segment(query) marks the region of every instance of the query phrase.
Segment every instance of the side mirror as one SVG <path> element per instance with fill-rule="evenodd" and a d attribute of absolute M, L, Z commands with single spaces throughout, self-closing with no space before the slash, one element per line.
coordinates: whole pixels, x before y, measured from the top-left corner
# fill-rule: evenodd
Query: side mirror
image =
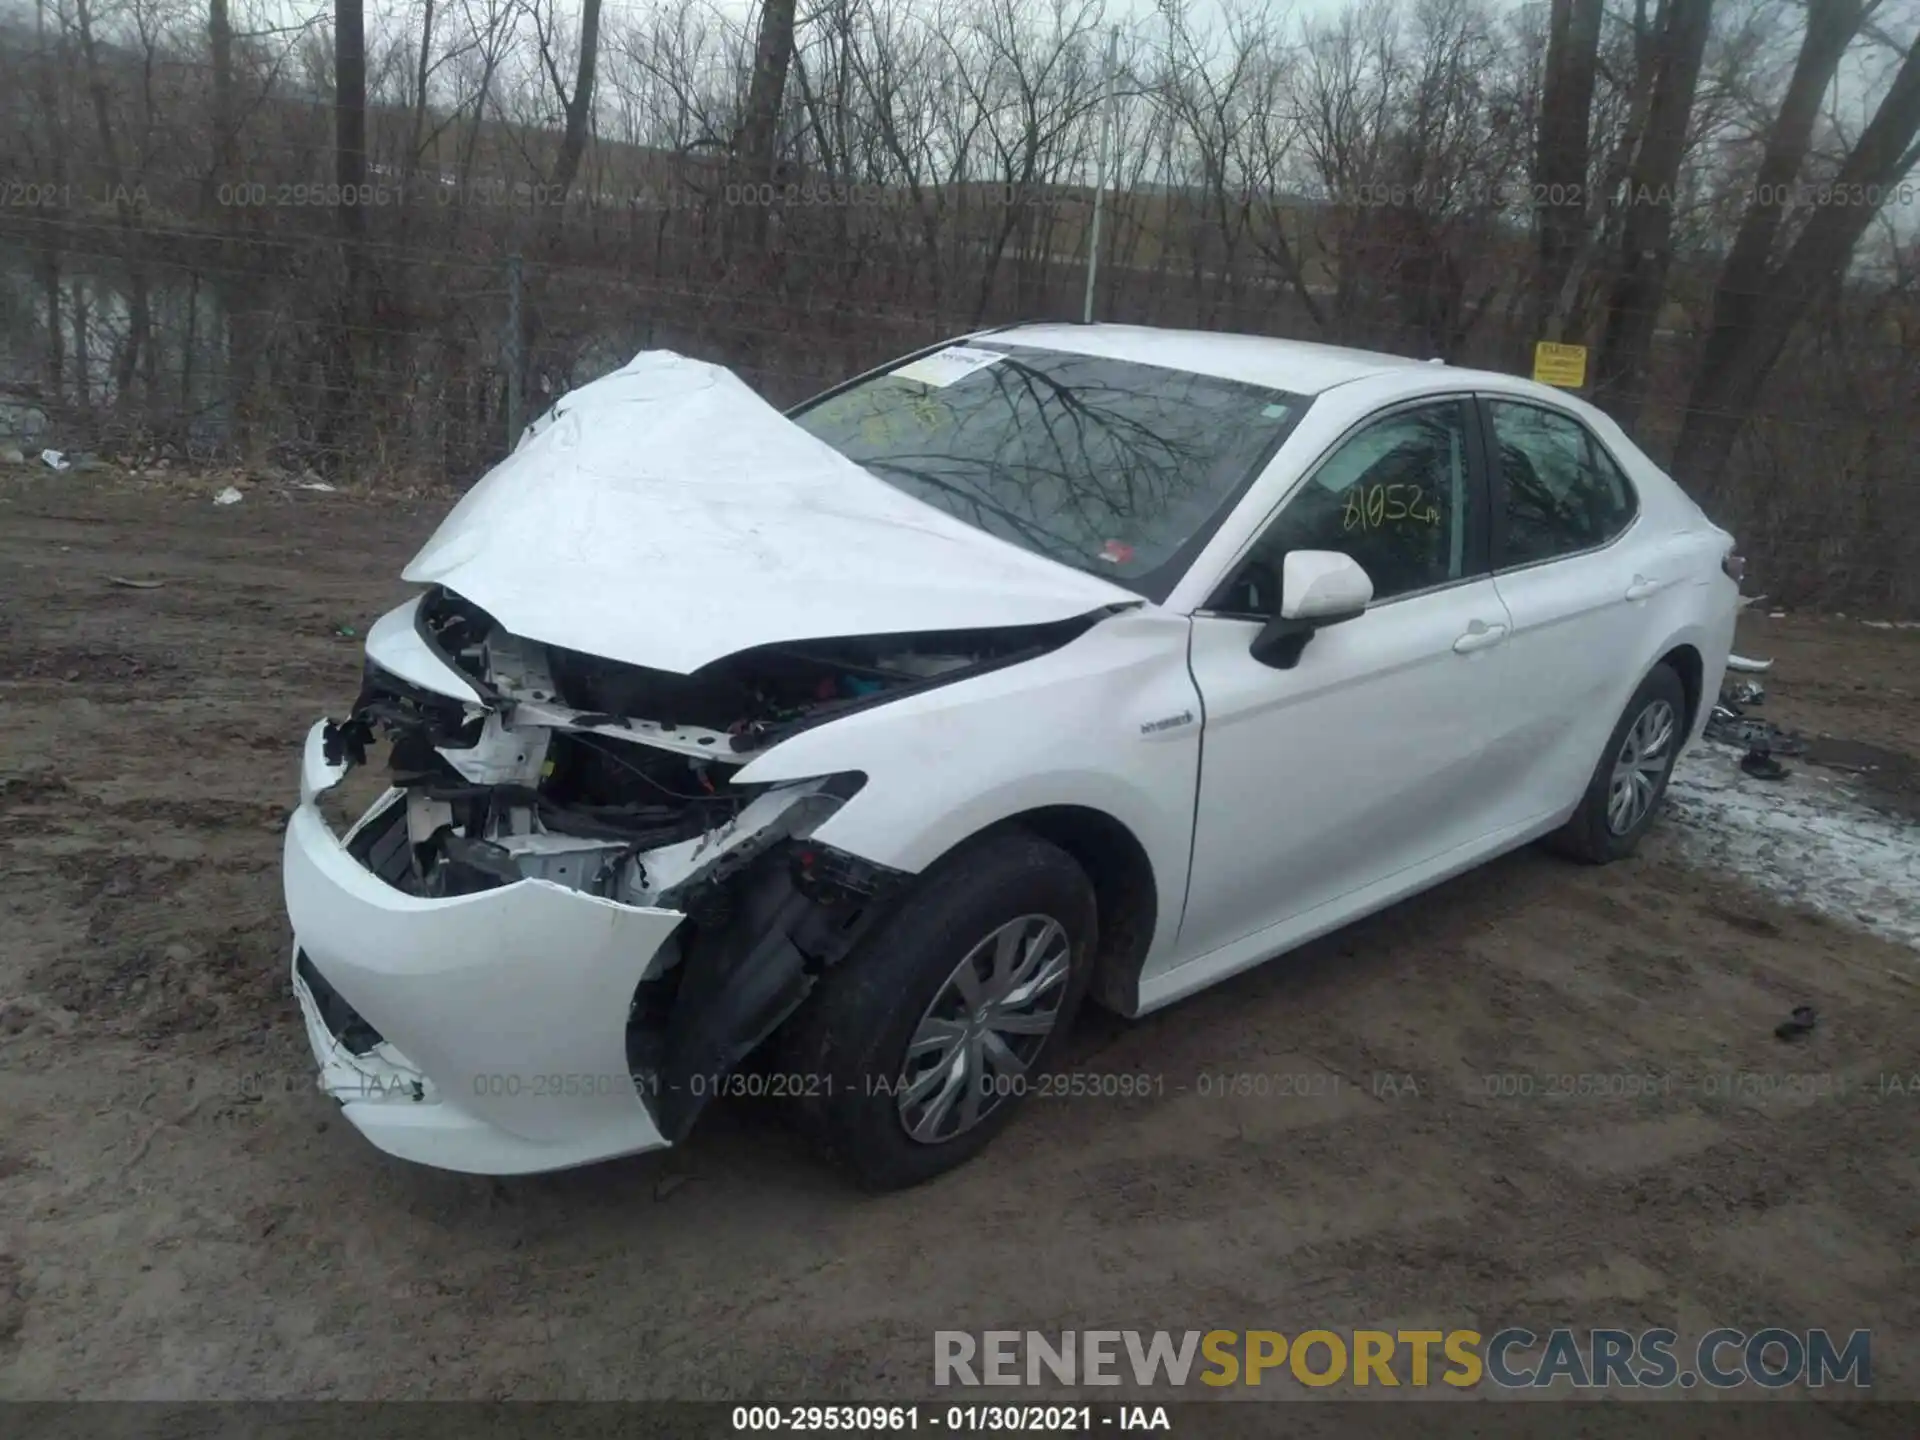
<path fill-rule="evenodd" d="M 1254 659 L 1273 668 L 1292 669 L 1305 646 L 1316 629 L 1363 615 L 1373 595 L 1372 581 L 1363 568 L 1349 556 L 1339 552 L 1302 550 L 1285 555 L 1279 612 L 1260 630 L 1249 650 Z"/>
<path fill-rule="evenodd" d="M 1373 588 L 1370 577 L 1356 561 L 1342 552 L 1301 550 L 1285 555 L 1282 585 L 1281 617 L 1323 625 L 1354 618 L 1363 613 L 1372 598 Z"/>

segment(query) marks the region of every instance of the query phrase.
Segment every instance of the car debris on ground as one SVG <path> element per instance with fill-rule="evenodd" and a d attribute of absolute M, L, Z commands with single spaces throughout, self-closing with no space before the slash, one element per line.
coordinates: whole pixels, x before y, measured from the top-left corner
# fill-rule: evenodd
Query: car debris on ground
<path fill-rule="evenodd" d="M 1811 1032 L 1817 1026 L 1817 1014 L 1812 1006 L 1802 1005 L 1794 1008 L 1789 1019 L 1776 1026 L 1774 1032 L 1777 1038 L 1789 1041 L 1797 1040 Z"/>
<path fill-rule="evenodd" d="M 1740 706 L 1723 701 L 1715 707 L 1703 731 L 1704 737 L 1710 741 L 1751 751 L 1759 748 L 1769 753 L 1797 755 L 1805 752 L 1805 741 L 1799 736 L 1767 720 L 1744 715 Z"/>

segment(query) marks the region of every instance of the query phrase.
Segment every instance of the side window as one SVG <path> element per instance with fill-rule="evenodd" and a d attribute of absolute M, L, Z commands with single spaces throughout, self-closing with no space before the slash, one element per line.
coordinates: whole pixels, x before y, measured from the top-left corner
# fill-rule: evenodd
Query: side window
<path fill-rule="evenodd" d="M 1625 529 L 1635 513 L 1635 499 L 1623 472 L 1585 428 L 1569 416 L 1528 404 L 1494 400 L 1488 402 L 1497 462 L 1504 485 L 1504 547 L 1501 564 L 1518 566 L 1601 546 Z"/>
<path fill-rule="evenodd" d="M 1350 554 L 1371 576 L 1375 602 L 1464 578 L 1468 571 L 1473 502 L 1467 449 L 1468 413 L 1465 401 L 1450 401 L 1397 412 L 1362 429 L 1326 458 L 1270 524 L 1213 606 L 1234 614 L 1269 615 L 1277 611 L 1284 556 L 1293 550 L 1328 550 Z"/>

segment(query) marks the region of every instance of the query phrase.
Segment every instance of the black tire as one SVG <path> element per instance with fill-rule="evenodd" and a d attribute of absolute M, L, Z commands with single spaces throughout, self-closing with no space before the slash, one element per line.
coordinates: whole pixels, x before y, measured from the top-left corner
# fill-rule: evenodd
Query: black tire
<path fill-rule="evenodd" d="M 1097 912 L 1093 887 L 1081 867 L 1059 847 L 1024 831 L 1008 829 L 969 842 L 928 869 L 908 896 L 824 978 L 780 1039 L 781 1064 L 810 1079 L 801 1119 L 812 1138 L 865 1187 L 880 1190 L 911 1187 L 970 1159 L 1000 1131 L 1024 1096 L 1017 1090 L 995 1100 L 972 1128 L 933 1143 L 911 1137 L 902 1118 L 897 1085 L 906 1069 L 908 1042 L 963 960 L 985 939 L 1022 916 L 1049 916 L 1066 932 L 1068 973 L 1053 1025 L 1029 1060 L 1027 1075 L 1039 1075 L 1058 1051 L 1087 989 L 1097 937 Z"/>
<path fill-rule="evenodd" d="M 1632 697 L 1610 736 L 1578 808 L 1564 827 L 1547 838 L 1547 844 L 1556 852 L 1583 863 L 1604 865 L 1632 854 L 1660 808 L 1675 760 L 1689 732 L 1685 686 L 1673 668 L 1661 663 L 1648 674 Z M 1671 714 L 1673 729 L 1651 797 L 1643 811 L 1624 830 L 1616 831 L 1608 818 L 1614 772 L 1634 728 L 1649 711 L 1664 704 Z"/>

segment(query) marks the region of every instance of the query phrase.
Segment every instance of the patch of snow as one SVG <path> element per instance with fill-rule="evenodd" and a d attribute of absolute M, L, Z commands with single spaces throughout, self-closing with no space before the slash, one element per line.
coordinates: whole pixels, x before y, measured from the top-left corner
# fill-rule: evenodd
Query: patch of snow
<path fill-rule="evenodd" d="M 243 493 L 236 487 L 228 486 L 216 495 L 213 503 L 223 506 L 238 503 L 243 499 Z"/>
<path fill-rule="evenodd" d="M 1783 902 L 1808 908 L 1920 951 L 1920 828 L 1875 814 L 1844 788 L 1844 784 L 1815 767 L 1789 761 L 1789 778 L 1776 782 L 1757 780 L 1740 771 L 1738 749 L 1708 743 L 1694 746 L 1676 763 L 1667 794 L 1667 819 L 1677 832 L 1682 850 L 1693 862 L 1742 877 Z"/>

